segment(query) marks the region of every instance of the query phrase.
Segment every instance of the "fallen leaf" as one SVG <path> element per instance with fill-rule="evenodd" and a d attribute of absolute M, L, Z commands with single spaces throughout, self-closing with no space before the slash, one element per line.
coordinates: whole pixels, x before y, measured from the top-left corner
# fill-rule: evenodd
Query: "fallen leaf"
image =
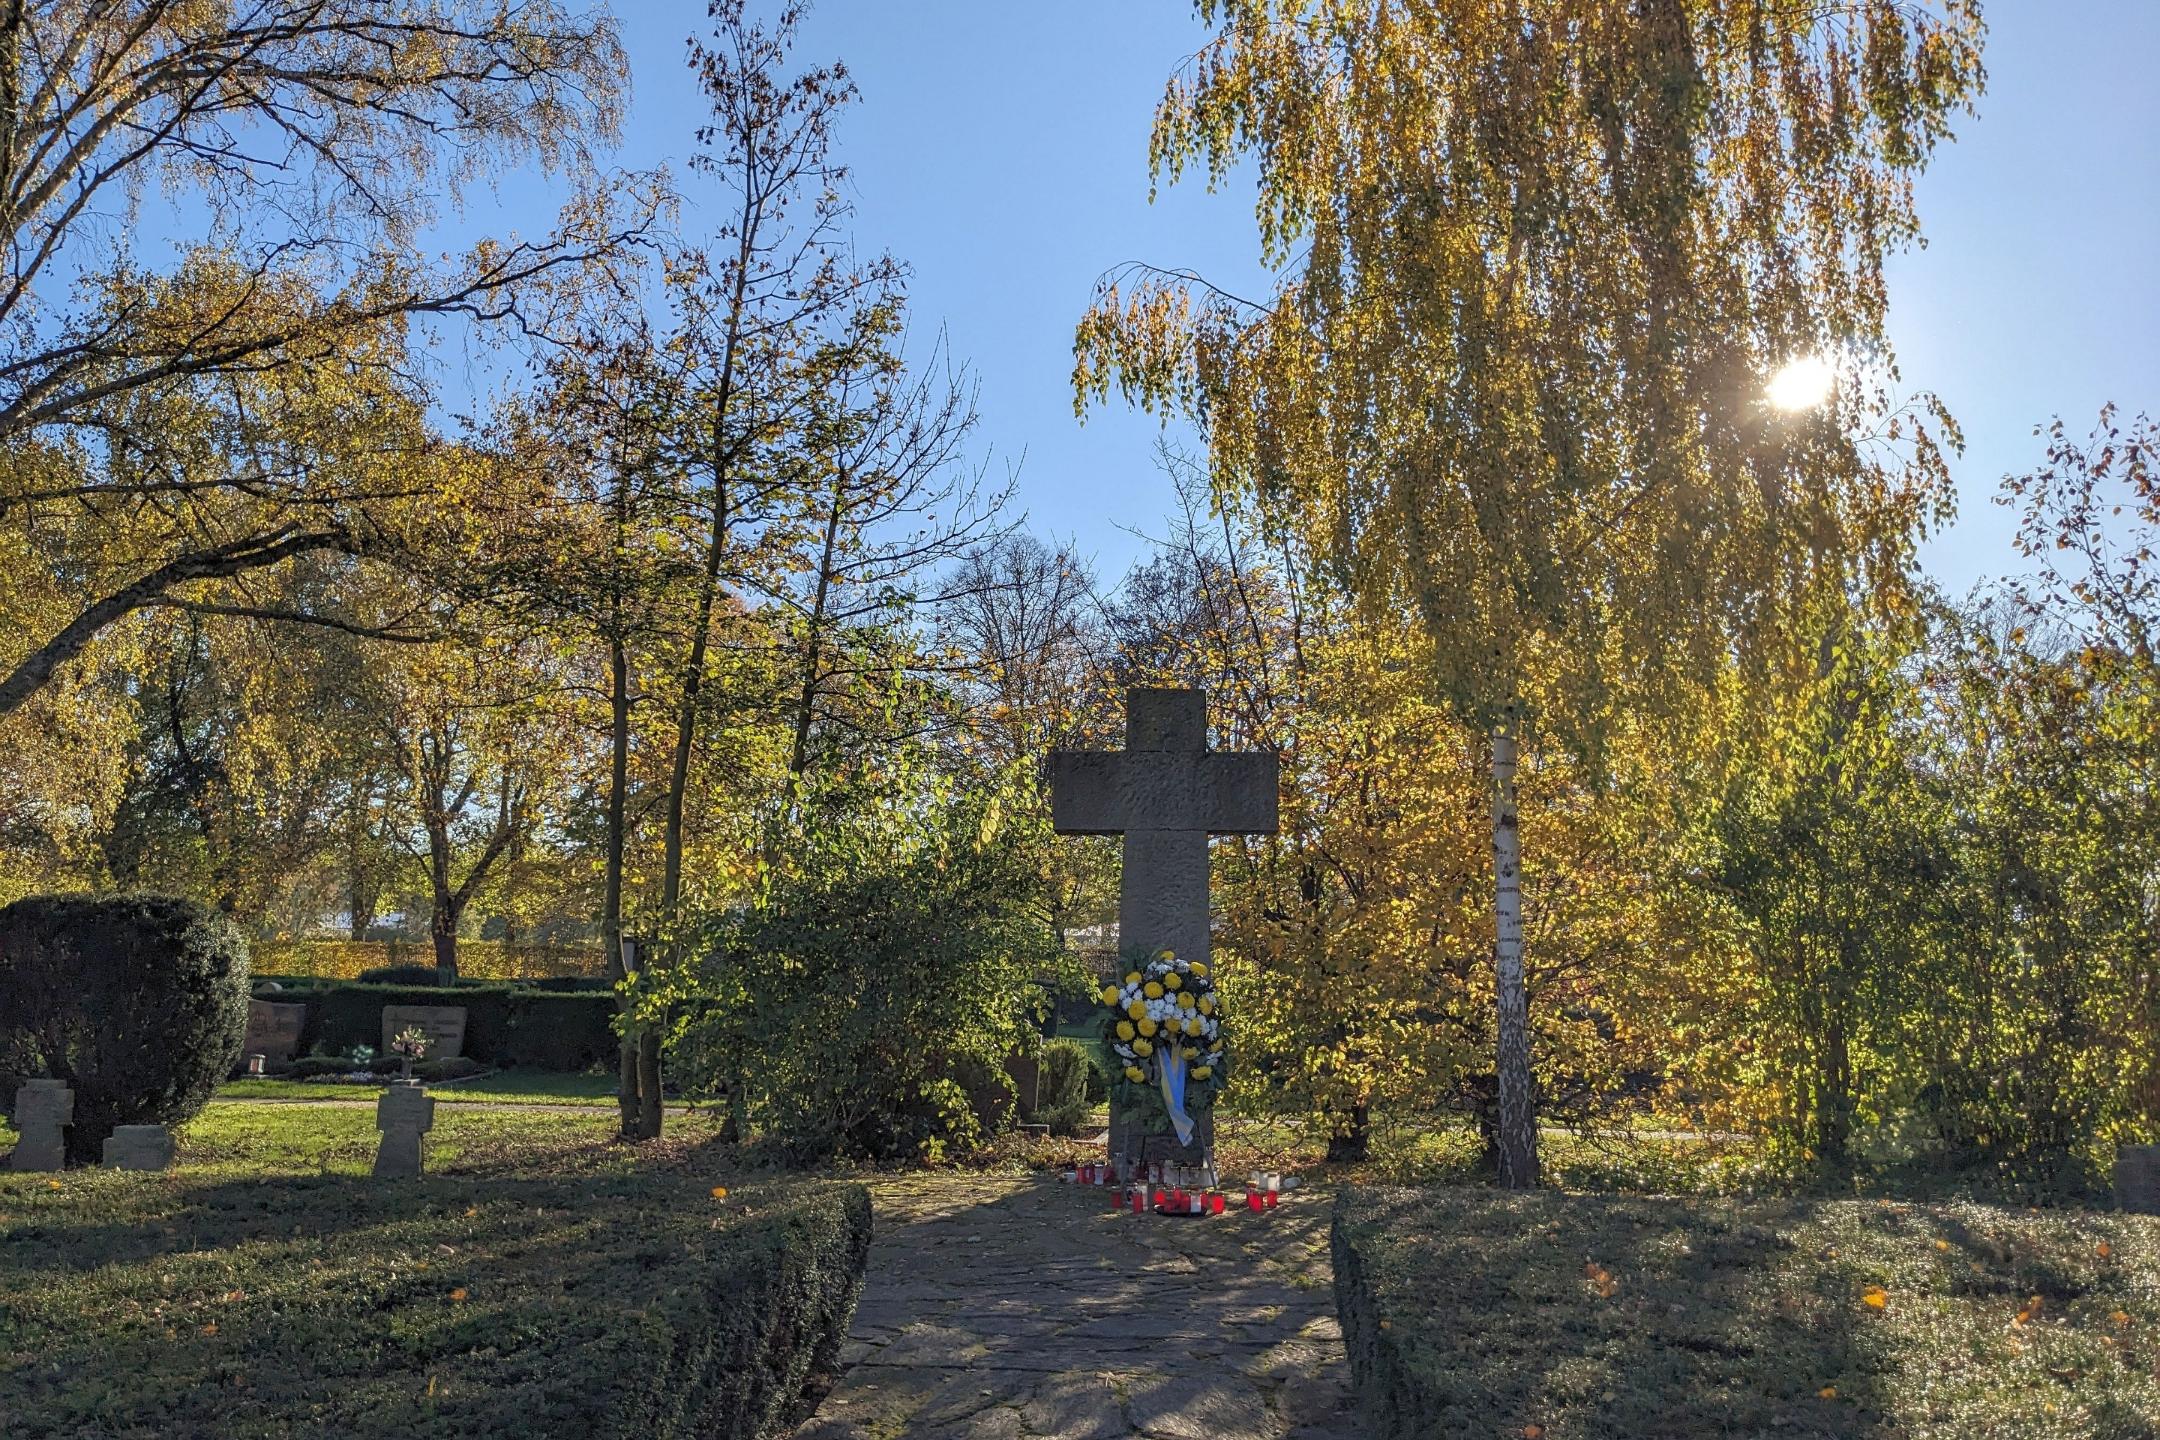
<path fill-rule="evenodd" d="M 717 1200 L 725 1200 L 728 1196 L 729 1192 L 727 1187 L 723 1186 L 714 1186 L 711 1190 L 711 1197 Z"/>
<path fill-rule="evenodd" d="M 1545 1432 L 1545 1427 L 1539 1424 L 1531 1423 L 1523 1426 L 1519 1432 L 1523 1440 L 1541 1440 Z"/>
<path fill-rule="evenodd" d="M 453 1303 L 465 1301 L 468 1297 L 468 1290 L 462 1286 L 452 1290 L 448 1296 Z"/>
<path fill-rule="evenodd" d="M 2110 1319 L 2116 1326 L 2126 1326 L 2130 1323 L 2131 1317 L 2127 1312 L 2118 1309 L 2111 1314 Z"/>
<path fill-rule="evenodd" d="M 1838 1391 L 1834 1385 L 1822 1387 L 1818 1392 L 1819 1399 L 1832 1400 L 1837 1399 Z"/>
<path fill-rule="evenodd" d="M 1952 1248 L 1950 1242 L 1945 1239 L 1937 1238 L 1934 1242 L 1935 1248 L 1939 1251 L 1947 1252 Z"/>
<path fill-rule="evenodd" d="M 1885 1310 L 1887 1305 L 1887 1292 L 1883 1287 L 1870 1285 L 1861 1292 L 1860 1299 L 1864 1305 L 1877 1310 Z"/>
<path fill-rule="evenodd" d="M 2112 1253 L 2112 1248 L 2109 1242 L 2104 1240 L 2097 1243 L 2095 1247 L 2096 1256 L 2103 1259 L 2109 1258 Z"/>

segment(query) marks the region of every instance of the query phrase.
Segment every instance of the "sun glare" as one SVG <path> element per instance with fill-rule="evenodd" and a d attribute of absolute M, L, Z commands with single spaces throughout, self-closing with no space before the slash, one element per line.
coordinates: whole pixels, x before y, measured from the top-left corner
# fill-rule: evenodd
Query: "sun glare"
<path fill-rule="evenodd" d="M 1790 412 L 1804 411 L 1820 405 L 1831 396 L 1836 378 L 1834 368 L 1825 358 L 1815 355 L 1798 358 L 1787 363 L 1770 380 L 1766 392 L 1769 402 L 1778 409 Z"/>

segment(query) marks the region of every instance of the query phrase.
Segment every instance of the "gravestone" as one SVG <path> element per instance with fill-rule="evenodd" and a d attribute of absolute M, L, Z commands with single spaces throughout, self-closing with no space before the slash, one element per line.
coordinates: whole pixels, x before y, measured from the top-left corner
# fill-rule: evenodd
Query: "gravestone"
<path fill-rule="evenodd" d="M 2126 1145 L 2118 1148 L 2114 1171 L 2114 1191 L 2119 1208 L 2130 1213 L 2160 1215 L 2160 1146 L 2144 1145 Z"/>
<path fill-rule="evenodd" d="M 169 1168 L 174 1157 L 174 1140 L 168 1127 L 156 1124 L 119 1125 L 103 1143 L 102 1162 L 104 1166 L 129 1171 L 163 1171 Z"/>
<path fill-rule="evenodd" d="M 381 1137 L 373 1171 L 375 1178 L 419 1178 L 424 1172 L 424 1136 L 432 1127 L 435 1101 L 420 1085 L 397 1083 L 387 1087 L 378 1102 L 376 1121 Z"/>
<path fill-rule="evenodd" d="M 14 1124 L 20 1136 L 10 1159 L 10 1169 L 21 1172 L 61 1171 L 65 1162 L 65 1130 L 73 1121 L 74 1095 L 65 1081 L 51 1079 L 24 1080 L 16 1093 Z"/>
<path fill-rule="evenodd" d="M 382 1014 L 381 1049 L 384 1054 L 391 1054 L 391 1042 L 397 1034 L 410 1027 L 417 1027 L 428 1036 L 426 1060 L 460 1058 L 466 1027 L 467 1008 L 458 1006 L 385 1005 Z"/>
<path fill-rule="evenodd" d="M 305 1004 L 289 1004 L 251 999 L 242 1051 L 243 1055 L 261 1054 L 272 1067 L 288 1064 L 299 1052 L 308 1009 Z"/>
<path fill-rule="evenodd" d="M 1279 827 L 1279 764 L 1273 753 L 1208 751 L 1205 692 L 1190 690 L 1134 689 L 1127 693 L 1127 746 L 1123 752 L 1054 752 L 1050 758 L 1053 823 L 1059 834 L 1121 835 L 1123 859 L 1119 904 L 1120 972 L 1134 955 L 1171 951 L 1184 960 L 1205 961 L 1210 955 L 1209 838 L 1215 834 L 1274 833 Z M 1137 1119 L 1113 1107 L 1109 1150 L 1143 1163 L 1157 1158 L 1197 1164 L 1212 1143 L 1212 1113 L 1201 1116 L 1191 1146 L 1181 1146 L 1172 1132 L 1139 1133 Z"/>

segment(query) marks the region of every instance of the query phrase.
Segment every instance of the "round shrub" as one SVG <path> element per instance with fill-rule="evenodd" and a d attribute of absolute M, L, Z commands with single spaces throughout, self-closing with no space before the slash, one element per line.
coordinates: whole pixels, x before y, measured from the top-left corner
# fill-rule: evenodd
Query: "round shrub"
<path fill-rule="evenodd" d="M 442 972 L 433 964 L 398 964 L 364 969 L 356 978 L 356 983 L 437 986 L 442 985 Z"/>
<path fill-rule="evenodd" d="M 42 896 L 26 898 L 0 909 L 0 1048 L 12 1052 L 29 1072 L 67 1081 L 75 1091 L 74 1122 L 66 1134 L 69 1159 L 95 1163 L 115 1125 L 142 1123 L 177 1124 L 197 1114 L 240 1055 L 250 995 L 247 941 L 227 919 L 196 901 L 158 896 Z"/>

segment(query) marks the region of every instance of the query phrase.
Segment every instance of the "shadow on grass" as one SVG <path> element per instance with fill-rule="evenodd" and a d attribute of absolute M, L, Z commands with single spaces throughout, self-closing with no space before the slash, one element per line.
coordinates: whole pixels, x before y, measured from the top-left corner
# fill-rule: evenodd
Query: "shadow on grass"
<path fill-rule="evenodd" d="M 1347 1337 L 1361 1382 L 1405 1435 L 1542 1433 L 1552 1437 L 1700 1437 L 1748 1434 L 1842 1437 L 1876 1433 L 1885 1408 L 1881 1379 L 1895 1361 L 1871 1332 L 1852 1278 L 1834 1251 L 1810 1250 L 1798 1236 L 1799 1207 L 1758 1205 L 1740 1213 L 1724 1202 L 1457 1191 L 1359 1192 L 1348 1198 L 1337 1219 L 1336 1277 Z"/>

